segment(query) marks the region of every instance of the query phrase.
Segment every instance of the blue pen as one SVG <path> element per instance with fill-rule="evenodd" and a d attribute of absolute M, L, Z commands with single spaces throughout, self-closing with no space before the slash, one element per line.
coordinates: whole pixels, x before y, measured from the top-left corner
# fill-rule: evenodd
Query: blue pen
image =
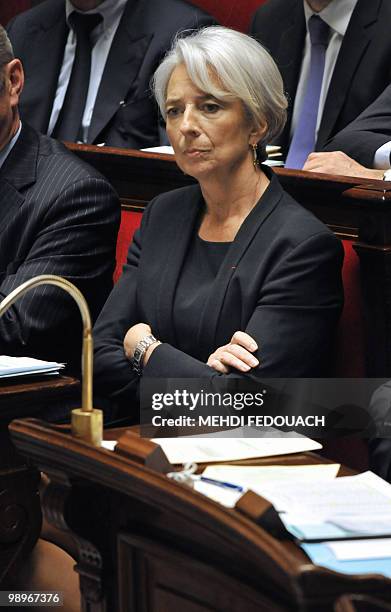
<path fill-rule="evenodd" d="M 192 477 L 196 479 L 196 480 L 200 480 L 207 483 L 224 488 L 243 493 L 244 492 L 244 488 L 242 486 L 227 482 L 214 479 L 203 476 L 196 476 L 198 475 Z"/>

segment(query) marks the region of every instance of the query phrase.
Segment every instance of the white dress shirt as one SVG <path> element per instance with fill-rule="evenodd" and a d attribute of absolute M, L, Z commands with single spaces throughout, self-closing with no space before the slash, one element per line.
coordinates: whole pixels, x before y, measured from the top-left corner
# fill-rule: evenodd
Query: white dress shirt
<path fill-rule="evenodd" d="M 82 13 L 87 15 L 98 14 L 102 15 L 103 19 L 91 33 L 93 46 L 91 56 L 91 69 L 89 86 L 86 103 L 82 120 L 82 127 L 83 141 L 86 142 L 97 94 L 111 45 L 128 0 L 106 0 L 96 8 Z M 49 136 L 54 128 L 64 101 L 67 87 L 69 82 L 76 50 L 76 37 L 74 31 L 70 29 L 64 52 L 64 56 L 48 128 Z M 66 0 L 65 4 L 67 21 L 73 11 L 80 12 L 72 4 L 71 0 Z"/>
<path fill-rule="evenodd" d="M 319 16 L 323 21 L 329 25 L 331 32 L 328 47 L 326 51 L 324 71 L 317 118 L 316 137 L 318 132 L 329 87 L 343 39 L 347 29 L 353 12 L 358 0 L 334 0 L 324 9 L 318 13 L 314 13 L 305 0 L 303 0 L 305 17 L 307 28 L 303 58 L 299 80 L 294 104 L 291 128 L 291 138 L 298 122 L 301 107 L 305 93 L 310 67 L 310 54 L 311 46 L 308 28 L 308 22 L 311 16 L 315 14 Z"/>

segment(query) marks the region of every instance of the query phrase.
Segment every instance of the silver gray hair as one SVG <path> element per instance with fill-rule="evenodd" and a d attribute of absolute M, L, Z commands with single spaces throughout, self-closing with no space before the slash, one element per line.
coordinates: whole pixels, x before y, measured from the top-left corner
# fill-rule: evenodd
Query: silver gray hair
<path fill-rule="evenodd" d="M 152 88 L 164 119 L 168 83 L 174 68 L 183 63 L 191 79 L 197 87 L 219 99 L 238 99 L 242 101 L 247 115 L 257 128 L 266 123 L 266 131 L 258 145 L 264 146 L 281 132 L 285 124 L 287 103 L 282 78 L 274 61 L 268 52 L 255 40 L 240 32 L 220 26 L 210 26 L 186 36 L 180 35 L 175 39 L 171 49 L 157 69 L 152 80 Z M 218 83 L 212 78 L 217 75 Z"/>
<path fill-rule="evenodd" d="M 6 30 L 0 25 L 0 92 L 2 91 L 4 86 L 4 82 L 3 67 L 7 64 L 14 59 L 14 55 L 12 46 L 7 34 Z"/>

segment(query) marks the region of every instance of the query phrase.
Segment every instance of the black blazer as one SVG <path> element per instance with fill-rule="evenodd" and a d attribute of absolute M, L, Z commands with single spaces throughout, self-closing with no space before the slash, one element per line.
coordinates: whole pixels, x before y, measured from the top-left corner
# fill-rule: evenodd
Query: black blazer
<path fill-rule="evenodd" d="M 277 178 L 272 174 L 270 185 L 261 199 L 244 221 L 222 264 L 202 313 L 193 313 L 199 321 L 198 335 L 194 340 L 194 357 L 179 351 L 172 320 L 172 311 L 177 283 L 189 244 L 197 228 L 197 222 L 203 199 L 199 185 L 187 187 L 158 196 L 151 202 L 143 216 L 140 230 L 136 232 L 122 276 L 105 305 L 95 327 L 95 370 L 97 390 L 129 405 L 138 384 L 138 378 L 131 370 L 123 350 L 123 339 L 129 327 L 140 322 L 148 323 L 156 336 L 164 343 L 155 349 L 144 371 L 143 377 L 213 377 L 219 375 L 205 363 L 209 355 L 218 347 L 228 342 L 235 331 L 244 330 L 254 337 L 260 347 L 260 367 L 247 376 L 256 380 L 266 377 L 307 377 L 324 375 L 331 363 L 330 349 L 342 302 L 341 266 L 343 257 L 341 243 L 322 223 L 283 192 Z"/>
<path fill-rule="evenodd" d="M 129 0 L 113 40 L 98 92 L 89 133 L 89 142 L 129 148 L 138 148 L 159 145 L 164 132 L 159 129 L 158 108 L 150 92 L 149 81 L 166 51 L 170 48 L 174 35 L 179 31 L 193 29 L 213 24 L 212 18 L 202 11 L 182 0 Z M 65 0 L 47 0 L 41 4 L 15 17 L 8 26 L 8 33 L 14 48 L 15 56 L 22 60 L 26 76 L 26 81 L 20 104 L 21 117 L 39 131 L 46 134 L 54 99 L 68 32 L 65 15 Z"/>
<path fill-rule="evenodd" d="M 77 158 L 56 141 L 40 135 L 24 124 L 19 138 L 0 171 L 0 300 L 23 282 L 39 274 L 56 274 L 66 278 L 78 286 L 88 301 L 93 318 L 97 316 L 111 288 L 120 208 L 118 199 L 109 184 L 99 173 Z M 12 307 L 0 320 L 0 354 L 25 355 L 67 362 L 78 369 L 80 365 L 81 328 L 78 308 L 67 294 L 59 289 L 46 286 L 29 292 Z"/>
<path fill-rule="evenodd" d="M 330 140 L 324 148 L 325 151 L 332 151 L 341 150 L 366 167 L 373 167 L 375 153 L 385 143 L 391 141 L 391 84 L 384 91 L 375 102 L 368 107 L 360 116 Z"/>
<path fill-rule="evenodd" d="M 341 130 L 355 118 L 378 97 L 391 80 L 391 38 L 389 34 L 389 25 L 391 21 L 391 3 L 387 0 L 358 0 L 343 41 L 330 84 L 319 129 L 316 150 L 322 150 L 327 140 Z M 289 102 L 288 119 L 285 129 L 277 143 L 288 147 L 293 107 L 300 73 L 306 33 L 303 0 L 269 0 L 255 12 L 250 31 L 270 52 L 277 63 L 282 74 Z"/>

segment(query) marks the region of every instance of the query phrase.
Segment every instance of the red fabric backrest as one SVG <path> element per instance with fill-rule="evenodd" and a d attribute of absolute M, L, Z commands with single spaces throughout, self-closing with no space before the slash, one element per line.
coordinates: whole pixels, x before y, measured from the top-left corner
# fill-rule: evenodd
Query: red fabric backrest
<path fill-rule="evenodd" d="M 365 377 L 365 358 L 363 320 L 363 311 L 360 287 L 359 261 L 350 241 L 343 241 L 345 256 L 343 270 L 343 280 L 345 296 L 345 303 L 337 334 L 335 361 L 335 377 Z M 121 217 L 121 224 L 118 236 L 117 246 L 116 269 L 114 275 L 115 283 L 122 273 L 122 267 L 126 260 L 127 252 L 134 233 L 141 221 L 142 214 L 123 210 Z"/>
<path fill-rule="evenodd" d="M 10 19 L 19 13 L 31 8 L 31 0 L 14 0 L 11 2 L 0 2 L 0 23 L 4 26 L 6 26 Z"/>
<path fill-rule="evenodd" d="M 361 292 L 359 260 L 357 255 L 352 246 L 352 242 L 344 239 L 343 243 L 345 254 L 343 269 L 343 281 L 345 300 L 343 312 L 340 320 L 337 338 L 337 343 L 335 360 L 336 376 L 341 377 L 365 377 L 365 350 L 363 308 Z"/>
<path fill-rule="evenodd" d="M 257 8 L 267 0 L 191 0 L 191 3 L 203 9 L 214 17 L 222 25 L 236 29 L 247 33 L 251 18 Z"/>
<path fill-rule="evenodd" d="M 142 213 L 129 211 L 122 209 L 121 214 L 121 221 L 117 239 L 116 256 L 116 266 L 113 277 L 114 282 L 117 282 L 122 273 L 122 268 L 126 261 L 129 247 L 132 241 L 134 232 L 139 226 L 141 222 Z"/>
<path fill-rule="evenodd" d="M 266 0 L 190 0 L 190 3 L 203 9 L 210 14 L 215 17 L 217 21 L 223 25 L 234 28 L 240 31 L 247 32 L 251 17 L 255 11 Z M 1 2 L 0 11 L 0 23 L 6 25 L 11 18 L 17 14 L 31 7 L 31 0 L 13 0 L 13 2 Z"/>

